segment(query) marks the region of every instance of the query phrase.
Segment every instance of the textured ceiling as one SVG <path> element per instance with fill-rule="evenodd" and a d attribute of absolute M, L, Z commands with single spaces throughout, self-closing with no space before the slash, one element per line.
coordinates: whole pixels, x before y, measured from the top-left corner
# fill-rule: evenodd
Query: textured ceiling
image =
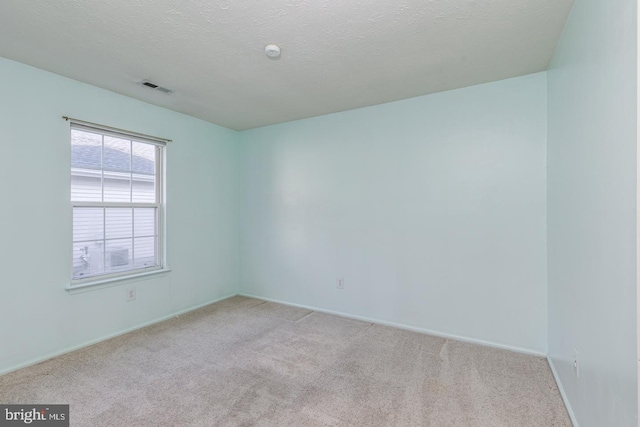
<path fill-rule="evenodd" d="M 123 1 L 119 0 L 1 0 L 0 5 L 0 55 L 9 58 L 234 129 L 239 130 L 387 102 L 546 70 L 573 0 L 192 0 L 188 1 L 152 0 Z M 263 46 L 276 42 L 282 49 L 281 59 L 267 59 Z M 168 95 L 139 85 L 144 78 L 174 91 Z"/>

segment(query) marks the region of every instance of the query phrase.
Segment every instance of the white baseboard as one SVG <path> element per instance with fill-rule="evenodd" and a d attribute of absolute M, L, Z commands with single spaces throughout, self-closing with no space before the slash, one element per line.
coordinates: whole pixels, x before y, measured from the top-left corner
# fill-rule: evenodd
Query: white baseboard
<path fill-rule="evenodd" d="M 2 375 L 30 366 L 37 364 L 55 357 L 57 357 L 94 344 L 111 339 L 124 334 L 170 319 L 206 306 L 229 298 L 238 295 L 236 294 L 233 294 L 219 298 L 191 307 L 187 308 L 159 318 L 154 319 L 132 327 L 109 334 L 62 350 L 49 353 L 44 356 L 40 356 L 19 364 L 0 371 L 0 375 Z"/>
<path fill-rule="evenodd" d="M 462 336 L 440 332 L 399 323 L 386 321 L 378 319 L 331 310 L 289 302 L 241 292 L 239 295 L 291 306 L 339 316 L 356 320 L 364 321 L 398 328 L 454 340 L 495 348 L 512 351 L 514 352 L 546 358 L 546 353 L 535 350 L 486 341 Z"/>
<path fill-rule="evenodd" d="M 579 427 L 579 425 L 576 418 L 569 401 L 563 387 L 556 369 L 552 360 L 548 355 L 547 360 L 562 398 L 566 408 L 568 412 L 572 423 L 574 427 Z"/>

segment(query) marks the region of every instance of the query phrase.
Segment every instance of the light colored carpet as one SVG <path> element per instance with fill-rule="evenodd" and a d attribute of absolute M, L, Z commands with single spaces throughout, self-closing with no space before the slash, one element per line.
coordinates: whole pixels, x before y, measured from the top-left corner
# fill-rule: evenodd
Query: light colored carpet
<path fill-rule="evenodd" d="M 70 403 L 71 426 L 281 426 L 493 426 L 572 426 L 545 359 L 426 335 L 243 297 L 234 297 L 187 314 L 0 377 L 0 403 Z"/>

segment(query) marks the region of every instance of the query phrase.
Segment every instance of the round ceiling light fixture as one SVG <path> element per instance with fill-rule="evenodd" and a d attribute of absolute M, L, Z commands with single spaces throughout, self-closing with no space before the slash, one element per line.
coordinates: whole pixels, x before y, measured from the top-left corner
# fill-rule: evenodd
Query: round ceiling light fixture
<path fill-rule="evenodd" d="M 280 47 L 275 44 L 269 44 L 265 46 L 265 53 L 267 57 L 272 58 L 276 58 L 280 57 L 281 51 L 280 52 Z"/>

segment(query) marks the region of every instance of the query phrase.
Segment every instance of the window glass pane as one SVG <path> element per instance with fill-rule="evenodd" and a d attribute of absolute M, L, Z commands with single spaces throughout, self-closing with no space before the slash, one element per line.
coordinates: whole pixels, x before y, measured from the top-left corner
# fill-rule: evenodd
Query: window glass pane
<path fill-rule="evenodd" d="M 127 172 L 131 172 L 131 141 L 125 139 L 117 138 L 110 136 L 104 136 L 104 171 Z"/>
<path fill-rule="evenodd" d="M 132 179 L 132 201 L 138 203 L 156 203 L 156 194 L 155 177 L 146 175 L 133 174 Z"/>
<path fill-rule="evenodd" d="M 102 202 L 102 179 L 100 173 L 96 174 L 89 174 L 85 172 L 94 172 L 96 171 L 80 170 L 72 170 L 71 183 L 71 191 L 72 201 L 81 201 Z"/>
<path fill-rule="evenodd" d="M 93 171 L 86 169 L 73 169 L 71 172 L 71 201 L 78 202 L 98 202 L 102 201 L 102 177 L 100 172 Z"/>
<path fill-rule="evenodd" d="M 71 129 L 71 201 L 102 201 L 102 135 L 89 132 Z"/>
<path fill-rule="evenodd" d="M 73 248 L 73 279 L 81 279 L 102 274 L 104 274 L 104 241 L 102 240 L 89 242 L 74 243 Z"/>
<path fill-rule="evenodd" d="M 132 168 L 133 172 L 132 179 L 132 202 L 152 203 L 156 203 L 156 182 L 155 178 L 156 166 L 156 148 L 154 145 L 133 141 L 132 146 Z"/>
<path fill-rule="evenodd" d="M 103 219 L 104 212 L 104 208 L 73 208 L 73 243 L 97 240 L 102 240 L 104 237 L 104 223 Z"/>
<path fill-rule="evenodd" d="M 103 255 L 103 208 L 74 208 L 73 213 L 73 279 L 79 279 L 96 275 L 103 274 L 104 270 Z"/>
<path fill-rule="evenodd" d="M 131 141 L 113 137 L 104 136 L 104 202 L 131 202 Z"/>
<path fill-rule="evenodd" d="M 104 182 L 104 202 L 130 202 L 131 195 L 131 180 L 129 174 L 109 172 L 105 171 Z"/>
<path fill-rule="evenodd" d="M 121 239 L 117 240 L 107 240 L 106 243 L 105 266 L 105 272 L 108 273 L 132 269 L 132 239 Z"/>
<path fill-rule="evenodd" d="M 132 208 L 106 208 L 105 218 L 106 232 L 105 239 L 130 238 L 133 234 L 133 223 Z"/>
<path fill-rule="evenodd" d="M 71 129 L 71 142 L 72 146 L 71 159 L 71 164 L 72 168 L 99 170 L 102 168 L 101 152 L 102 146 L 102 135 L 85 131 L 83 130 Z"/>
<path fill-rule="evenodd" d="M 156 150 L 156 146 L 151 144 L 132 141 L 133 167 L 132 169 L 134 173 L 142 174 L 151 176 L 155 176 Z"/>
<path fill-rule="evenodd" d="M 145 237 L 154 236 L 157 234 L 156 229 L 156 208 L 134 208 L 134 237 Z"/>
<path fill-rule="evenodd" d="M 156 254 L 156 237 L 134 238 L 134 268 L 143 268 L 152 267 L 157 265 Z"/>

